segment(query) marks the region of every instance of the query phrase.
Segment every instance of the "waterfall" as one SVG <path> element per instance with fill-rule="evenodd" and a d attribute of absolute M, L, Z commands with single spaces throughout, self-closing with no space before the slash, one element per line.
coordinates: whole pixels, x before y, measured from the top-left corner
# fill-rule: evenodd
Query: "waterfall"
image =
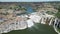
<path fill-rule="evenodd" d="M 34 24 L 32 20 L 30 18 L 28 21 L 27 19 L 27 23 L 28 27 L 32 27 Z"/>
<path fill-rule="evenodd" d="M 36 12 L 29 15 L 29 17 L 28 17 L 28 15 L 22 15 L 22 16 L 18 16 L 18 18 L 16 17 L 18 19 L 14 20 L 12 23 L 14 23 L 13 26 L 11 25 L 11 23 L 8 24 L 9 25 L 9 28 L 6 29 L 1 29 L 4 30 L 4 31 L 2 31 L 2 33 L 4 33 L 4 31 L 7 31 L 6 33 L 9 32 L 12 29 L 12 30 L 22 30 L 22 29 L 26 29 L 26 28 L 32 27 L 34 25 L 34 23 L 41 23 L 41 24 L 47 24 L 48 23 L 48 25 L 51 25 L 54 18 L 52 15 L 49 15 L 45 13 L 38 13 L 38 12 Z M 58 34 L 59 32 L 57 30 L 55 26 L 56 23 L 59 24 L 57 23 L 57 18 L 55 19 L 54 25 L 53 25 L 54 29 Z M 25 17 L 30 19 L 25 19 Z M 7 23 L 6 24 L 4 24 L 6 26 Z M 5 28 L 5 27 L 2 27 Z M 12 28 L 12 27 L 14 27 Z M 7 30 L 8 29 L 8 31 Z M 16 24 L 17 23 L 17 24 Z M 11 27 L 12 26 L 12 27 Z M 1 32 L 0 33 L 1 33 Z"/>
<path fill-rule="evenodd" d="M 40 19 L 42 20 L 41 23 L 42 24 L 46 24 L 44 20 L 44 18 Z"/>
<path fill-rule="evenodd" d="M 56 25 L 57 21 L 57 18 L 55 18 L 55 21 L 53 26 L 55 31 L 59 34 L 60 34 L 60 33 L 57 29 Z"/>
<path fill-rule="evenodd" d="M 49 25 L 51 25 L 53 20 L 53 19 L 52 17 L 49 23 Z"/>

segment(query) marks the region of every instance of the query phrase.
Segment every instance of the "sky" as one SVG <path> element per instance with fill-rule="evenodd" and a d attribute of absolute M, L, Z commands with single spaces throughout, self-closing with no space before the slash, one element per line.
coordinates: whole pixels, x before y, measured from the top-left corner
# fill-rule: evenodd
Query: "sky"
<path fill-rule="evenodd" d="M 49 1 L 60 1 L 60 0 L 0 0 L 0 2 L 38 2 Z"/>

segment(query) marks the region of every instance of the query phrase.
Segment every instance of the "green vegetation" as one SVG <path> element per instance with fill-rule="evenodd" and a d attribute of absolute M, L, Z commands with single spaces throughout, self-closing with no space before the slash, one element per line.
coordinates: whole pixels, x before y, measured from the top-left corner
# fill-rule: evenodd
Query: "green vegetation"
<path fill-rule="evenodd" d="M 9 13 L 7 12 L 5 13 L 0 13 L 2 15 L 9 15 Z"/>
<path fill-rule="evenodd" d="M 60 12 L 59 11 L 54 15 L 59 18 L 60 18 Z"/>
<path fill-rule="evenodd" d="M 4 22 L 0 22 L 0 26 L 2 23 Z"/>
<path fill-rule="evenodd" d="M 59 6 L 58 11 L 55 15 L 56 17 L 60 18 L 60 8 Z"/>
<path fill-rule="evenodd" d="M 60 29 L 58 28 L 57 29 L 60 33 Z"/>
<path fill-rule="evenodd" d="M 14 9 L 11 7 L 9 7 L 9 9 Z"/>
<path fill-rule="evenodd" d="M 18 5 L 14 5 L 16 6 L 7 6 L 9 7 L 5 6 L 0 6 L 0 9 L 10 9 L 19 11 L 20 10 L 25 10 L 26 12 L 26 8 L 22 6 Z"/>
<path fill-rule="evenodd" d="M 55 14 L 55 13 L 51 11 L 47 11 L 46 13 L 51 14 L 49 15 Z"/>
<path fill-rule="evenodd" d="M 12 9 L 17 10 L 19 11 L 20 10 L 26 10 L 26 8 L 18 5 L 19 6 L 16 6 Z"/>
<path fill-rule="evenodd" d="M 26 10 L 26 8 L 21 8 L 21 10 Z"/>
<path fill-rule="evenodd" d="M 21 7 L 17 6 L 16 6 L 12 9 L 16 10 L 20 10 Z"/>
<path fill-rule="evenodd" d="M 1 7 L 0 7 L 1 10 L 3 8 Z"/>

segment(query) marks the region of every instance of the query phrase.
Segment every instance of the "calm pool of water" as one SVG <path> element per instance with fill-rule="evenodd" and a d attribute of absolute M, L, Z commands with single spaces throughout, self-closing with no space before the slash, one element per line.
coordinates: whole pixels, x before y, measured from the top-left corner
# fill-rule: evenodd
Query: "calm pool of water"
<path fill-rule="evenodd" d="M 5 34 L 57 34 L 54 30 L 52 26 L 45 25 L 41 24 L 36 24 L 30 28 L 28 28 L 24 30 L 14 30 L 10 32 L 6 33 L 2 33 Z"/>

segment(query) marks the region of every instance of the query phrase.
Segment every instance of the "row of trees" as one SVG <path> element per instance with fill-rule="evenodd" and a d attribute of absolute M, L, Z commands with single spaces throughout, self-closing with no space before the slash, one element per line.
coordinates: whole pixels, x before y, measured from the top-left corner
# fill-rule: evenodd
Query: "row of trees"
<path fill-rule="evenodd" d="M 9 7 L 5 6 L 0 6 L 0 9 L 9 9 L 20 10 L 26 10 L 26 8 L 20 5 L 16 5 L 14 6 L 7 6 Z"/>
<path fill-rule="evenodd" d="M 13 7 L 9 7 L 9 9 L 20 10 L 26 10 L 26 8 L 19 5 Z"/>

